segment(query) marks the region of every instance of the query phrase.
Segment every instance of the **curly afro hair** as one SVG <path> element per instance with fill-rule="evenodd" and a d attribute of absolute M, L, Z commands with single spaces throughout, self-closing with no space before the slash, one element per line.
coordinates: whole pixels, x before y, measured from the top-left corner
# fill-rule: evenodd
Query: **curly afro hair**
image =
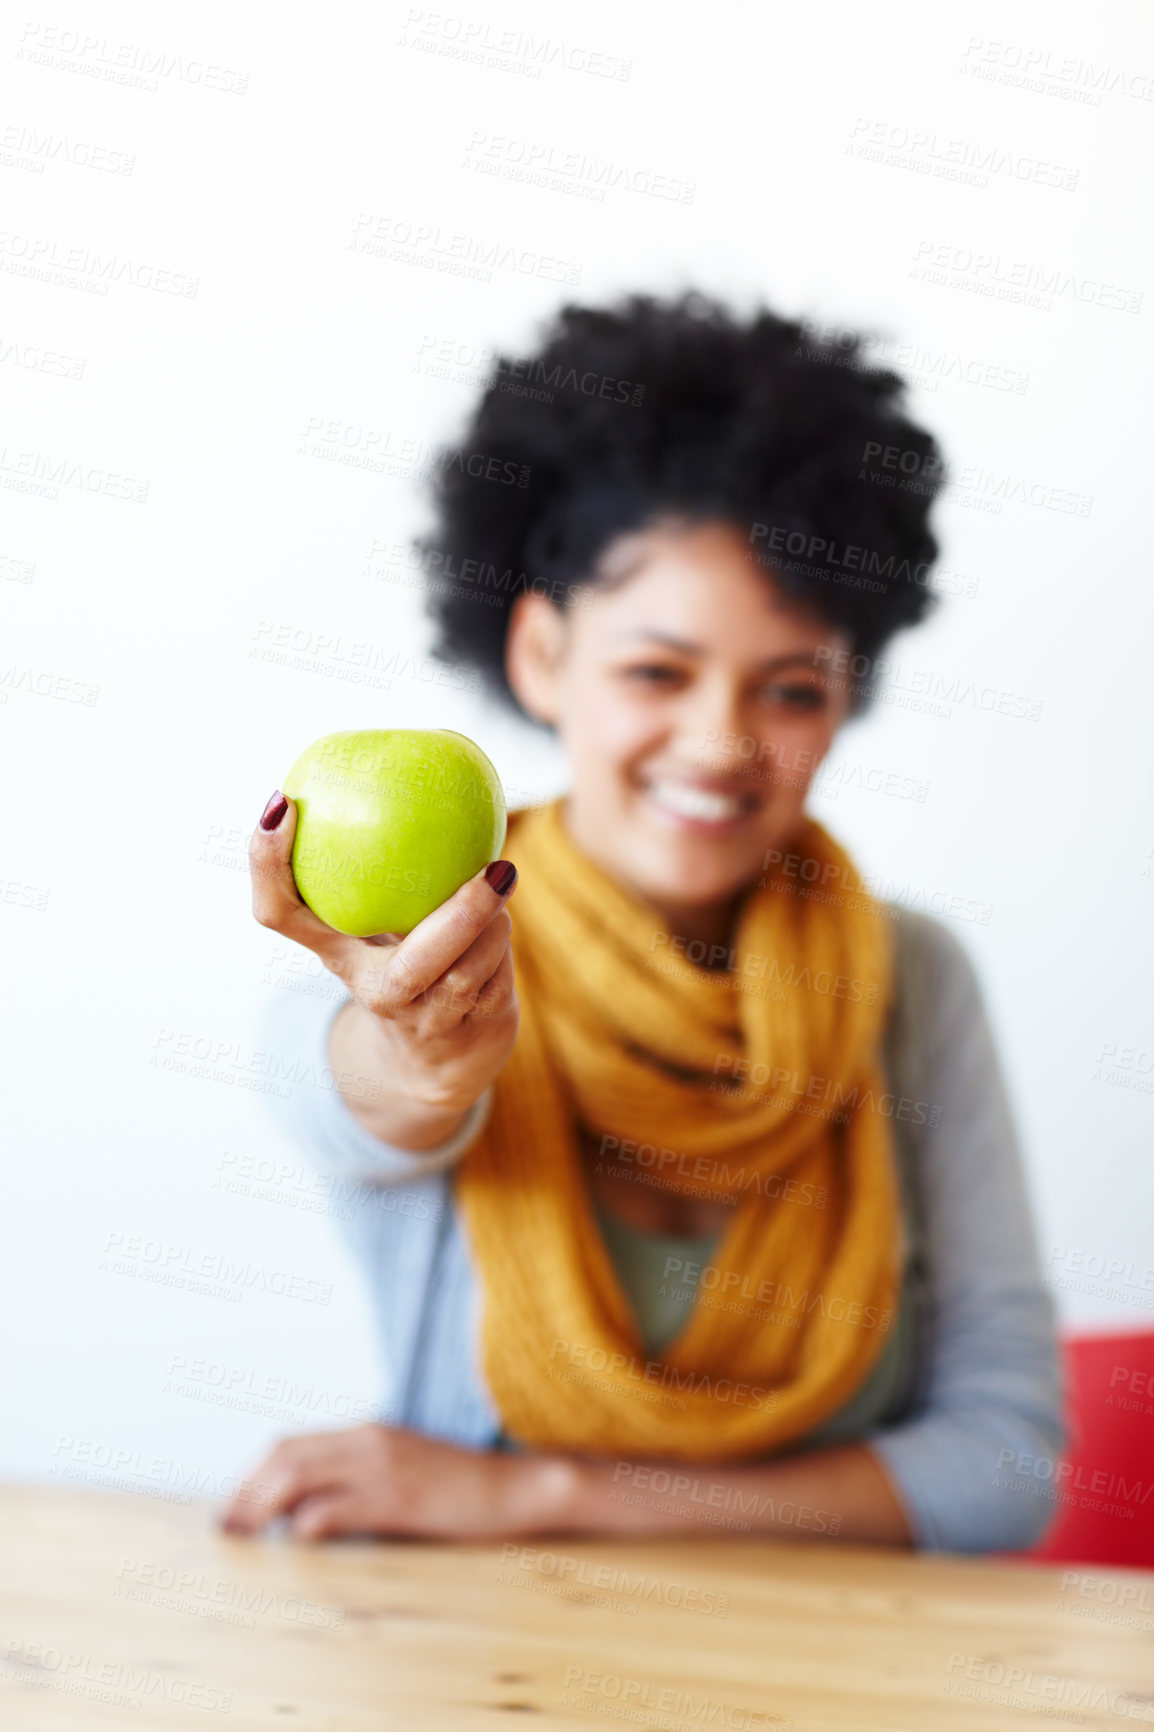
<path fill-rule="evenodd" d="M 495 698 L 523 716 L 505 675 L 505 643 L 511 602 L 530 587 L 564 608 L 598 581 L 598 558 L 616 536 L 671 515 L 687 523 L 725 519 L 747 538 L 753 560 L 774 582 L 851 638 L 854 652 L 872 658 L 891 633 L 922 618 L 935 599 L 927 580 L 939 548 L 926 520 L 945 473 L 934 439 L 901 412 L 905 383 L 896 373 L 864 365 L 861 336 L 843 333 L 818 342 L 809 328 L 762 308 L 743 321 L 722 304 L 692 289 L 669 301 L 634 293 L 612 307 L 561 306 L 533 354 L 519 358 L 497 354 L 462 439 L 441 449 L 432 484 L 435 528 L 416 539 L 437 660 L 476 669 Z M 855 682 L 854 713 L 865 709 L 870 689 Z"/>

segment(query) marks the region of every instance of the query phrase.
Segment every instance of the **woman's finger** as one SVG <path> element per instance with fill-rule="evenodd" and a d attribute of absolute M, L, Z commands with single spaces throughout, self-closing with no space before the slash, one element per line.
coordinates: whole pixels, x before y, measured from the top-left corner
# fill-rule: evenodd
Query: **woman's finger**
<path fill-rule="evenodd" d="M 242 1482 L 221 1519 L 221 1525 L 225 1532 L 236 1534 L 248 1534 L 259 1532 L 273 1517 L 269 1499 L 275 1494 L 277 1482 L 269 1479 L 262 1468 Z"/>
<path fill-rule="evenodd" d="M 348 1432 L 333 1432 L 282 1440 L 240 1486 L 226 1512 L 222 1524 L 227 1532 L 259 1532 L 309 1491 L 341 1483 L 349 1454 Z"/>
<path fill-rule="evenodd" d="M 224 1525 L 227 1532 L 252 1534 L 262 1531 L 280 1516 L 290 1514 L 302 1500 L 315 1493 L 335 1489 L 342 1483 L 343 1475 L 339 1463 L 306 1460 L 287 1465 L 266 1481 L 258 1501 L 250 1503 L 241 1496 L 235 1507 L 228 1512 Z"/>
<path fill-rule="evenodd" d="M 361 1503 L 351 1492 L 335 1491 L 309 1495 L 297 1507 L 291 1520 L 291 1531 L 294 1536 L 304 1539 L 319 1540 L 344 1534 L 368 1531 L 368 1517 Z"/>
<path fill-rule="evenodd" d="M 503 953 L 497 968 L 481 988 L 468 1014 L 478 1020 L 503 1014 L 513 998 L 515 993 L 514 962 L 512 948 L 507 948 Z"/>
<path fill-rule="evenodd" d="M 386 1017 L 398 1015 L 439 980 L 462 956 L 502 910 L 516 883 L 515 877 L 500 894 L 485 876 L 504 863 L 494 862 L 471 877 L 394 946 L 368 947 L 373 960 L 369 965 L 360 964 L 361 971 L 371 974 L 371 994 L 362 994 L 362 1001 L 374 1014 Z"/>
<path fill-rule="evenodd" d="M 250 841 L 249 852 L 253 914 L 259 923 L 313 950 L 329 968 L 337 961 L 346 966 L 352 959 L 357 942 L 339 933 L 318 918 L 301 899 L 292 872 L 291 857 L 297 817 L 296 804 L 278 791 L 271 797 Z M 334 968 L 334 972 L 343 973 L 343 968 Z"/>
<path fill-rule="evenodd" d="M 499 968 L 508 949 L 512 922 L 506 910 L 498 910 L 497 916 L 490 922 L 460 957 L 414 1001 L 414 1009 L 427 1008 L 442 1014 L 446 1023 L 457 1021 L 473 1009 L 486 985 Z"/>

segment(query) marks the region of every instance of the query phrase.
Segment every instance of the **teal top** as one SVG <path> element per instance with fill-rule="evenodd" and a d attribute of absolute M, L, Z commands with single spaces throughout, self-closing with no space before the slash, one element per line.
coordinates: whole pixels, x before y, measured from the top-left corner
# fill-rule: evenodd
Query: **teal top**
<path fill-rule="evenodd" d="M 655 1357 L 679 1332 L 693 1307 L 696 1286 L 665 1275 L 669 1258 L 706 1264 L 721 1235 L 720 1230 L 705 1235 L 668 1235 L 637 1228 L 612 1215 L 594 1198 L 593 1207 L 615 1271 L 633 1311 L 646 1356 Z M 914 1348 L 910 1306 L 904 1292 L 884 1346 L 869 1375 L 849 1399 L 822 1424 L 806 1433 L 806 1448 L 857 1436 L 886 1409 L 902 1385 Z M 502 1431 L 494 1447 L 516 1451 L 522 1447 Z"/>
<path fill-rule="evenodd" d="M 660 1234 L 626 1224 L 595 1201 L 593 1205 L 603 1237 L 618 1278 L 634 1313 L 646 1356 L 653 1359 L 679 1332 L 692 1309 L 695 1287 L 665 1273 L 669 1259 L 706 1263 L 721 1234 L 719 1230 L 705 1235 L 678 1235 Z"/>

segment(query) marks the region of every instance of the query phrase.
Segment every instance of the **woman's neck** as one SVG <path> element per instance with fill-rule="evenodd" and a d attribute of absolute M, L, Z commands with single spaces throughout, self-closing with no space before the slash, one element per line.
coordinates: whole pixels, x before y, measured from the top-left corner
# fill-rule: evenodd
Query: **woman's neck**
<path fill-rule="evenodd" d="M 729 967 L 739 911 L 750 886 L 745 886 L 716 903 L 702 904 L 655 898 L 635 886 L 627 886 L 664 920 L 672 934 L 688 944 L 702 944 L 705 948 L 705 960 L 700 966 L 722 968 Z M 562 797 L 561 811 L 562 821 L 572 840 L 606 871 L 620 878 L 620 874 L 595 842 L 578 833 L 574 825 L 571 796 Z"/>
<path fill-rule="evenodd" d="M 744 893 L 737 893 L 722 903 L 707 905 L 682 905 L 670 903 L 652 904 L 668 925 L 672 933 L 685 941 L 686 945 L 704 945 L 706 950 L 698 965 L 709 968 L 728 968 L 732 962 L 732 953 L 738 913 Z"/>
<path fill-rule="evenodd" d="M 646 1169 L 604 1156 L 605 1135 L 578 1123 L 577 1144 L 587 1190 L 604 1211 L 617 1220 L 642 1231 L 675 1236 L 693 1236 L 725 1231 L 742 1194 L 702 1199 L 690 1193 L 688 1185 L 679 1190 L 675 1183 L 661 1190 L 646 1182 L 652 1177 Z"/>

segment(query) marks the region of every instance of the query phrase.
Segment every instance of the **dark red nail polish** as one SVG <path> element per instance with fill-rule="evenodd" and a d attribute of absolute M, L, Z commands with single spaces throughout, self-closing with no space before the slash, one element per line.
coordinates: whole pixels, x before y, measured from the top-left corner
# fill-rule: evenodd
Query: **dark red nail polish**
<path fill-rule="evenodd" d="M 507 894 L 511 889 L 517 878 L 517 869 L 511 861 L 499 860 L 490 864 L 485 871 L 485 879 L 499 896 Z"/>
<path fill-rule="evenodd" d="M 269 799 L 260 818 L 260 827 L 267 832 L 275 830 L 279 825 L 288 809 L 288 803 L 281 791 L 277 789 Z"/>

